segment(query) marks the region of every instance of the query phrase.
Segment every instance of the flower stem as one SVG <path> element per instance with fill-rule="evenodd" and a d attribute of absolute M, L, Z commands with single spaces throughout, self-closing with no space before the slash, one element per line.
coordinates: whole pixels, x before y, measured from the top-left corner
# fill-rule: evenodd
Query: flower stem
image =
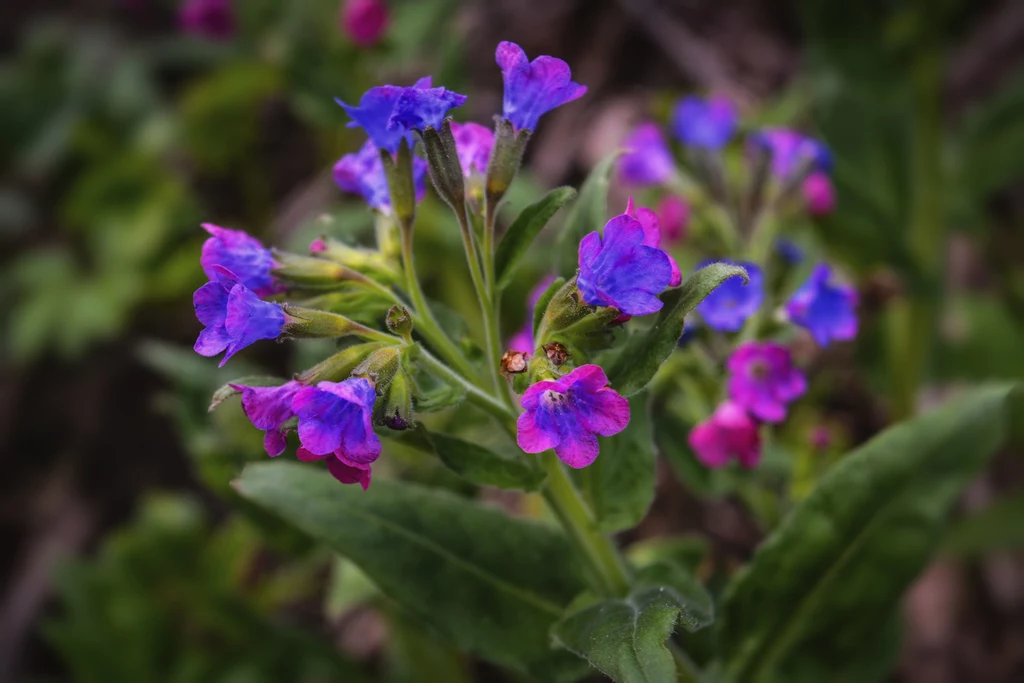
<path fill-rule="evenodd" d="M 485 336 L 485 349 L 490 376 L 494 389 L 501 390 L 502 381 L 499 372 L 500 344 L 497 319 L 494 313 L 494 297 L 486 283 L 470 226 L 464 211 L 455 210 L 470 271 L 471 277 L 480 307 Z M 489 251 L 485 251 L 482 259 L 486 262 L 491 261 L 492 257 Z M 487 242 L 486 234 L 493 228 L 485 228 L 485 240 Z"/>
<path fill-rule="evenodd" d="M 500 420 L 505 424 L 514 419 L 514 416 L 503 402 L 484 391 L 431 354 L 421 345 L 418 350 L 420 359 L 433 371 L 450 382 L 457 385 L 466 391 L 468 399 L 476 405 Z"/>

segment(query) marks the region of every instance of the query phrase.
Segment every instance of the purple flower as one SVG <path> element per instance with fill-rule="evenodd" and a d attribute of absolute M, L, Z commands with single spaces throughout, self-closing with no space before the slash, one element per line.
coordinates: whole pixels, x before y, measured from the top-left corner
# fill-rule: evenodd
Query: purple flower
<path fill-rule="evenodd" d="M 621 145 L 627 152 L 619 159 L 618 170 L 619 178 L 624 185 L 638 187 L 657 185 L 670 179 L 675 172 L 675 163 L 659 127 L 653 122 L 644 122 L 637 126 Z"/>
<path fill-rule="evenodd" d="M 450 109 L 459 107 L 467 100 L 466 96 L 442 87 L 422 89 L 423 88 L 406 88 L 398 99 L 388 124 L 389 129 L 397 128 L 404 131 L 419 130 L 430 128 L 439 129 Z"/>
<path fill-rule="evenodd" d="M 235 33 L 235 14 L 230 0 L 186 0 L 179 8 L 178 16 L 180 25 L 186 32 L 217 40 L 224 40 L 229 38 Z"/>
<path fill-rule="evenodd" d="M 468 178 L 475 173 L 483 176 L 486 172 L 494 142 L 493 132 L 488 128 L 479 124 L 470 122 L 466 123 L 451 122 L 451 130 L 456 143 L 458 157 L 464 176 Z"/>
<path fill-rule="evenodd" d="M 824 172 L 818 171 L 808 176 L 802 183 L 801 190 L 809 213 L 814 216 L 824 216 L 835 210 L 836 200 L 835 190 L 828 176 Z"/>
<path fill-rule="evenodd" d="M 626 214 L 638 220 L 642 225 L 644 232 L 644 239 L 642 244 L 649 247 L 660 248 L 663 235 L 658 215 L 652 210 L 645 207 L 635 207 L 631 196 L 627 201 Z M 669 258 L 671 269 L 671 276 L 668 287 L 678 287 L 681 283 L 681 272 L 674 258 L 666 252 L 666 256 Z"/>
<path fill-rule="evenodd" d="M 383 0 L 348 0 L 342 5 L 341 18 L 341 26 L 345 34 L 357 45 L 364 48 L 373 46 L 381 39 L 388 25 L 389 15 L 387 6 Z"/>
<path fill-rule="evenodd" d="M 581 468 L 590 464 L 598 457 L 599 447 L 596 436 L 611 436 L 622 431 L 629 422 L 630 410 L 628 401 L 606 385 L 608 380 L 603 370 L 597 365 L 588 364 L 580 367 L 557 380 L 540 381 L 529 387 L 520 401 L 525 411 L 519 416 L 517 424 L 517 443 L 527 453 L 538 453 L 553 448 L 557 456 L 570 467 Z"/>
<path fill-rule="evenodd" d="M 761 421 L 777 423 L 785 419 L 787 404 L 804 394 L 807 387 L 806 379 L 801 371 L 793 365 L 789 350 L 782 346 L 771 342 L 747 342 L 740 345 L 728 359 L 727 368 L 729 373 L 728 388 L 730 399 Z"/>
<path fill-rule="evenodd" d="M 325 457 L 332 454 L 353 463 L 368 464 L 376 460 L 381 450 L 381 442 L 373 430 L 372 413 L 376 397 L 374 386 L 365 378 L 352 378 L 339 383 L 321 382 L 316 386 L 302 388 L 292 399 L 292 409 L 298 418 L 298 433 L 302 447 L 312 456 Z"/>
<path fill-rule="evenodd" d="M 204 285 L 194 293 L 193 301 L 197 318 L 205 326 L 194 345 L 194 350 L 201 355 L 209 357 L 227 350 L 219 365 L 223 366 L 229 358 L 243 348 L 259 340 L 277 338 L 281 333 L 285 323 L 285 315 L 280 304 L 263 301 L 254 293 L 242 284 L 234 274 L 220 266 L 213 266 L 217 279 Z"/>
<path fill-rule="evenodd" d="M 242 393 L 242 404 L 244 412 L 252 424 L 258 429 L 265 431 L 264 445 L 267 453 L 272 457 L 280 455 L 286 448 L 286 433 L 282 426 L 294 416 L 291 405 L 292 399 L 305 385 L 293 380 L 279 386 L 257 387 L 233 384 L 229 385 Z"/>
<path fill-rule="evenodd" d="M 730 277 L 708 295 L 696 308 L 706 324 L 715 331 L 730 332 L 738 331 L 749 317 L 759 309 L 763 300 L 763 277 L 761 269 L 755 264 L 748 262 L 738 262 L 747 270 L 749 281 L 745 286 L 740 276 Z M 705 261 L 699 267 L 704 267 L 713 261 Z"/>
<path fill-rule="evenodd" d="M 696 148 L 716 150 L 726 145 L 734 134 L 737 126 L 737 112 L 731 101 L 724 97 L 715 96 L 704 99 L 694 96 L 687 96 L 677 104 L 673 118 L 673 129 L 676 135 L 685 145 Z"/>
<path fill-rule="evenodd" d="M 503 115 L 518 130 L 525 129 L 534 130 L 541 115 L 561 105 L 577 99 L 585 94 L 587 87 L 571 81 L 571 72 L 567 63 L 551 56 L 541 56 L 530 62 L 522 49 L 515 43 L 504 41 L 498 44 L 495 60 L 502 71 L 504 84 Z"/>
<path fill-rule="evenodd" d="M 353 461 L 341 453 L 337 453 L 321 455 L 315 455 L 305 448 L 300 446 L 297 450 L 297 459 L 306 462 L 310 462 L 327 459 L 327 468 L 331 475 L 340 482 L 344 484 L 358 483 L 365 492 L 371 483 L 372 464 Z"/>
<path fill-rule="evenodd" d="M 688 440 L 698 459 L 708 467 L 717 468 L 724 466 L 733 458 L 737 459 L 742 467 L 752 469 L 758 465 L 761 455 L 761 442 L 757 424 L 738 404 L 728 401 L 719 405 L 711 417 L 693 428 L 690 433 Z"/>
<path fill-rule="evenodd" d="M 217 275 L 214 269 L 218 265 L 233 273 L 240 282 L 259 296 L 265 296 L 276 291 L 270 271 L 274 266 L 272 254 L 260 241 L 243 231 L 224 228 L 206 222 L 202 226 L 212 236 L 203 243 L 200 262 L 204 271 L 211 281 L 216 280 Z"/>
<path fill-rule="evenodd" d="M 823 263 L 816 266 L 809 279 L 795 292 L 786 305 L 786 310 L 791 321 L 808 330 L 819 345 L 824 347 L 834 340 L 850 340 L 856 336 L 858 325 L 855 309 L 858 297 L 855 290 L 847 285 L 832 283 L 832 269 Z"/>
<path fill-rule="evenodd" d="M 820 142 L 791 130 L 782 128 L 768 128 L 751 135 L 752 144 L 769 152 L 772 157 L 771 167 L 772 173 L 777 179 L 785 180 L 805 164 L 809 164 L 812 171 L 828 171 L 831 167 L 831 156 L 827 148 Z"/>
<path fill-rule="evenodd" d="M 641 222 L 631 216 L 624 214 L 612 218 L 605 226 L 603 239 L 597 231 L 585 236 L 579 245 L 579 270 L 577 285 L 584 301 L 589 305 L 613 307 L 630 316 L 650 314 L 660 310 L 663 304 L 658 296 L 669 284 L 673 276 L 671 260 L 663 250 L 643 244 L 648 237 Z"/>
<path fill-rule="evenodd" d="M 333 167 L 333 175 L 335 182 L 342 190 L 362 195 L 369 206 L 385 214 L 390 214 L 391 208 L 388 184 L 378 149 L 372 140 L 367 140 L 358 153 L 346 154 Z M 426 177 L 427 163 L 419 157 L 413 157 L 413 173 L 417 201 L 421 201 L 426 194 Z"/>
<path fill-rule="evenodd" d="M 803 261 L 804 253 L 800 246 L 791 240 L 784 238 L 778 238 L 775 243 L 775 251 L 781 259 L 790 265 L 796 265 Z"/>
<path fill-rule="evenodd" d="M 508 342 L 508 350 L 517 351 L 523 353 L 533 353 L 535 348 L 532 325 L 535 308 L 541 297 L 555 279 L 555 275 L 547 275 L 538 282 L 530 291 L 528 298 L 526 319 L 523 326 Z"/>

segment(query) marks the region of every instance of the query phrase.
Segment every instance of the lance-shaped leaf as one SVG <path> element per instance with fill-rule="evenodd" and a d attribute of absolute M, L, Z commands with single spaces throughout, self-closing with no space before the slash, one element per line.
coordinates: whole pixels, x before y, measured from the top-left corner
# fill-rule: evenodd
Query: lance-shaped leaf
<path fill-rule="evenodd" d="M 737 276 L 747 280 L 746 270 L 739 266 L 722 263 L 713 263 L 695 272 L 679 287 L 668 291 L 660 296 L 664 305 L 649 328 L 634 333 L 628 340 L 608 372 L 611 384 L 621 394 L 629 396 L 643 389 L 653 377 L 661 365 L 673 352 L 683 331 L 685 317 L 716 288 L 728 278 Z"/>
<path fill-rule="evenodd" d="M 437 433 L 429 433 L 428 437 L 433 446 L 435 452 L 443 464 L 461 477 L 475 484 L 528 491 L 537 491 L 545 479 L 544 473 L 538 468 L 533 466 L 526 456 L 516 458 L 504 456 L 484 447 L 447 434 Z"/>
<path fill-rule="evenodd" d="M 607 219 L 607 197 L 610 178 L 616 159 L 622 154 L 622 150 L 617 150 L 604 158 L 594 167 L 582 186 L 578 198 L 574 204 L 564 226 L 558 243 L 559 271 L 567 275 L 576 271 L 578 258 L 578 246 L 583 237 L 591 232 L 602 231 Z"/>
<path fill-rule="evenodd" d="M 550 191 L 539 201 L 525 208 L 517 217 L 504 235 L 495 255 L 495 264 L 498 288 L 504 288 L 510 284 L 518 266 L 536 237 L 559 209 L 577 193 L 572 187 L 560 187 Z"/>

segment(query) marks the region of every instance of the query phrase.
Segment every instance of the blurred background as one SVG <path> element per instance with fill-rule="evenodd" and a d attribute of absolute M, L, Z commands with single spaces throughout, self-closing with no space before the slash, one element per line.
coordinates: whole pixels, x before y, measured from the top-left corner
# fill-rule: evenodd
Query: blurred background
<path fill-rule="evenodd" d="M 501 106 L 501 78 L 492 54 L 500 39 L 567 60 L 588 96 L 545 117 L 531 143 L 512 205 L 556 184 L 576 184 L 644 117 L 664 118 L 675 99 L 687 92 L 728 94 L 751 120 L 796 126 L 822 138 L 835 154 L 838 209 L 813 229 L 860 289 L 864 335 L 817 360 L 832 377 L 820 410 L 846 445 L 864 442 L 899 413 L 887 383 L 895 364 L 918 368 L 916 404 L 925 409 L 965 383 L 1024 377 L 1024 5 L 1013 0 L 868 1 L 838 10 L 837 2 L 670 0 L 307 0 L 73 0 L 6 4 L 0 10 L 0 648 L 0 681 L 512 681 L 480 663 L 469 662 L 379 598 L 359 571 L 234 498 L 229 483 L 245 461 L 263 458 L 260 435 L 236 408 L 207 413 L 211 393 L 229 378 L 307 366 L 320 355 L 316 344 L 256 345 L 224 371 L 191 351 L 197 332 L 190 295 L 204 280 L 198 259 L 204 221 L 241 229 L 300 252 L 321 232 L 358 238 L 371 232 L 372 216 L 359 198 L 341 194 L 330 177 L 332 163 L 364 140 L 333 100 L 356 101 L 365 88 L 385 82 L 408 83 L 425 74 L 470 98 L 457 116 L 487 124 Z M 1006 453 L 968 489 L 943 552 L 906 597 L 903 642 L 892 681 L 1013 683 L 1024 680 L 1024 470 L 1019 454 Z M 726 566 L 744 563 L 765 533 L 740 501 L 696 491 L 680 468 L 665 464 L 654 509 L 631 538 L 694 531 Z M 463 306 L 469 324 L 476 324 L 457 234 L 435 197 L 422 207 L 418 249 L 431 292 Z M 887 352 L 887 316 L 922 295 L 941 332 L 907 360 Z M 914 225 L 939 226 L 931 270 L 923 272 Z M 507 331 L 523 322 L 522 303 L 505 305 Z M 413 476 L 433 481 L 444 475 L 406 463 Z M 532 282 L 524 279 L 508 296 L 521 303 Z M 613 185 L 613 206 L 627 196 Z"/>

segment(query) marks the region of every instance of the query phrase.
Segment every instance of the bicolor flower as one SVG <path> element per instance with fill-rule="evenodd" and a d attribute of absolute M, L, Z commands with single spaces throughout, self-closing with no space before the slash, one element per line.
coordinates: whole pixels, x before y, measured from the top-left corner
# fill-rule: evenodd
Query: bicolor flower
<path fill-rule="evenodd" d="M 749 281 L 746 285 L 740 276 L 730 277 L 708 295 L 696 308 L 706 324 L 714 330 L 724 332 L 734 332 L 740 330 L 746 320 L 758 310 L 762 303 L 764 295 L 763 286 L 763 273 L 758 265 L 748 262 L 738 262 L 747 270 Z M 700 267 L 706 266 L 713 261 L 704 261 Z"/>
<path fill-rule="evenodd" d="M 231 0 L 186 0 L 180 7 L 178 13 L 179 22 L 184 31 L 216 40 L 224 40 L 233 36 L 236 26 L 234 9 Z"/>
<path fill-rule="evenodd" d="M 819 345 L 824 347 L 834 340 L 850 340 L 856 336 L 858 325 L 855 309 L 858 299 L 856 291 L 850 286 L 833 282 L 833 272 L 827 264 L 822 263 L 817 265 L 808 280 L 795 292 L 786 305 L 786 310 L 792 322 L 808 330 Z"/>
<path fill-rule="evenodd" d="M 468 178 L 475 174 L 481 176 L 485 175 L 494 143 L 494 135 L 491 129 L 473 122 L 461 123 L 452 121 L 450 125 L 453 136 L 456 143 L 457 153 L 464 176 Z"/>
<path fill-rule="evenodd" d="M 735 108 L 731 101 L 721 96 L 713 96 L 706 99 L 695 96 L 687 96 L 680 100 L 675 109 L 672 122 L 673 130 L 678 139 L 689 147 L 712 150 L 720 149 L 727 144 L 736 131 L 738 116 Z"/>
<path fill-rule="evenodd" d="M 535 130 L 540 116 L 551 110 L 583 96 L 588 88 L 571 80 L 571 70 L 567 63 L 562 60 L 546 55 L 538 57 L 530 62 L 522 49 L 515 43 L 504 41 L 497 46 L 496 61 L 502 72 L 504 85 L 503 108 L 503 117 L 512 123 L 516 130 Z"/>
<path fill-rule="evenodd" d="M 627 202 L 625 214 L 637 219 L 643 227 L 644 235 L 643 245 L 660 249 L 663 233 L 658 215 L 652 210 L 645 207 L 636 207 L 631 196 Z M 674 258 L 669 253 L 665 252 L 669 259 L 671 268 L 671 276 L 668 287 L 675 287 L 681 284 L 681 272 Z"/>
<path fill-rule="evenodd" d="M 801 190 L 809 213 L 814 216 L 822 216 L 830 214 L 835 208 L 836 202 L 835 190 L 827 174 L 817 171 L 809 175 L 802 183 Z"/>
<path fill-rule="evenodd" d="M 659 127 L 654 122 L 644 122 L 637 126 L 621 145 L 625 152 L 620 158 L 618 164 L 618 175 L 624 185 L 638 187 L 657 185 L 669 180 L 675 172 L 675 162 Z"/>
<path fill-rule="evenodd" d="M 217 279 L 204 285 L 193 294 L 194 306 L 197 318 L 205 326 L 194 345 L 194 350 L 202 356 L 214 356 L 223 351 L 227 351 L 219 365 L 223 366 L 229 358 L 242 349 L 259 340 L 278 338 L 287 320 L 280 304 L 263 301 L 243 284 L 233 273 L 220 266 L 214 266 L 213 270 Z"/>
<path fill-rule="evenodd" d="M 338 452 L 324 455 L 315 455 L 305 448 L 300 446 L 297 450 L 296 456 L 300 461 L 309 462 L 325 460 L 329 472 L 335 479 L 344 484 L 351 484 L 358 483 L 364 491 L 368 489 L 371 482 L 372 464 L 355 461 Z"/>
<path fill-rule="evenodd" d="M 726 401 L 718 406 L 712 416 L 692 429 L 688 441 L 699 460 L 708 467 L 717 468 L 725 466 L 731 459 L 735 459 L 745 468 L 752 469 L 759 463 L 761 455 L 761 442 L 757 423 L 737 403 Z"/>
<path fill-rule="evenodd" d="M 586 235 L 580 243 L 578 255 L 579 265 L 577 285 L 584 301 L 589 305 L 613 307 L 630 316 L 650 314 L 660 310 L 663 304 L 658 296 L 673 279 L 672 261 L 666 253 L 659 248 L 646 245 L 647 234 L 642 223 L 631 215 L 623 214 L 610 219 L 604 228 L 604 237 L 596 231 Z"/>
<path fill-rule="evenodd" d="M 346 0 L 342 6 L 341 15 L 341 26 L 344 32 L 352 42 L 363 48 L 372 47 L 381 39 L 386 30 L 389 20 L 388 6 L 382 0 Z"/>
<path fill-rule="evenodd" d="M 364 378 L 351 378 L 339 383 L 331 382 L 321 382 L 314 387 L 304 387 L 292 399 L 292 409 L 298 418 L 298 433 L 302 448 L 311 456 L 322 458 L 333 454 L 353 463 L 368 464 L 376 460 L 381 450 L 380 438 L 373 431 L 372 416 L 376 395 L 373 384 Z"/>
<path fill-rule="evenodd" d="M 776 423 L 785 419 L 788 404 L 803 395 L 808 387 L 804 374 L 793 365 L 789 350 L 781 345 L 769 342 L 747 342 L 740 345 L 728 359 L 727 368 L 729 375 L 727 385 L 730 399 L 759 420 Z"/>
<path fill-rule="evenodd" d="M 765 150 L 771 154 L 771 173 L 780 181 L 788 178 L 802 167 L 806 166 L 810 172 L 819 171 L 826 172 L 830 170 L 832 164 L 831 155 L 826 146 L 817 140 L 805 136 L 792 130 L 783 128 L 767 128 L 752 135 L 750 139 L 752 144 Z"/>
<path fill-rule="evenodd" d="M 205 222 L 202 226 L 211 236 L 203 244 L 200 261 L 202 268 L 211 281 L 218 279 L 214 269 L 218 266 L 227 269 L 246 287 L 258 295 L 263 296 L 273 293 L 275 289 L 271 272 L 274 265 L 272 254 L 260 241 L 243 231 L 224 228 Z"/>
<path fill-rule="evenodd" d="M 295 415 L 291 405 L 293 397 L 306 385 L 293 380 L 278 386 L 256 387 L 232 384 L 229 386 L 242 393 L 241 402 L 246 415 L 255 428 L 265 431 L 264 446 L 267 454 L 273 457 L 280 455 L 286 448 L 286 433 L 282 426 Z"/>
<path fill-rule="evenodd" d="M 665 240 L 670 244 L 681 241 L 685 238 L 690 214 L 690 207 L 682 197 L 674 194 L 667 194 L 660 201 L 656 210 L 662 234 Z"/>
<path fill-rule="evenodd" d="M 548 275 L 541 279 L 530 291 L 527 303 L 527 315 L 523 326 L 508 342 L 508 349 L 524 353 L 533 353 L 535 348 L 532 325 L 535 308 L 541 297 L 555 279 L 554 275 Z"/>
<path fill-rule="evenodd" d="M 587 364 L 579 367 L 557 380 L 540 381 L 530 386 L 520 400 L 525 412 L 519 416 L 517 424 L 517 443 L 527 453 L 538 453 L 552 448 L 563 462 L 574 468 L 586 467 L 595 460 L 599 452 L 598 436 L 611 436 L 622 431 L 629 422 L 630 410 L 628 401 L 608 386 L 608 378 L 598 365 Z"/>
<path fill-rule="evenodd" d="M 361 195 L 370 207 L 384 214 L 390 214 L 391 208 L 388 184 L 378 149 L 372 140 L 367 140 L 358 153 L 351 153 L 344 156 L 333 166 L 333 177 L 338 187 L 345 191 Z M 421 201 L 426 194 L 426 178 L 427 164 L 423 159 L 413 156 L 413 174 L 417 201 Z"/>

